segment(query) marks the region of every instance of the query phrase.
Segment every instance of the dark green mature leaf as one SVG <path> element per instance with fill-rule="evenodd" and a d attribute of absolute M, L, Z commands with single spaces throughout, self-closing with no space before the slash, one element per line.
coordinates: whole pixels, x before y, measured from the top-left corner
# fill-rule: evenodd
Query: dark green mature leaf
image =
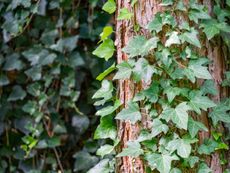
<path fill-rule="evenodd" d="M 93 51 L 93 55 L 94 55 L 100 58 L 103 58 L 107 61 L 112 57 L 115 49 L 114 47 L 114 43 L 111 39 L 107 39 L 103 41 L 104 42 L 100 44 L 96 49 L 96 50 Z"/>
<path fill-rule="evenodd" d="M 22 88 L 21 86 L 17 85 L 15 85 L 12 90 L 12 91 L 7 100 L 8 101 L 13 101 L 22 100 L 26 97 L 26 93 Z"/>
<path fill-rule="evenodd" d="M 226 87 L 224 86 L 230 86 L 230 71 L 226 71 L 225 74 L 226 77 L 225 78 L 222 83 L 222 86 Z"/>
<path fill-rule="evenodd" d="M 190 3 L 191 7 L 191 9 L 189 11 L 189 19 L 197 23 L 198 23 L 198 20 L 201 19 L 209 19 L 211 18 L 209 14 L 208 15 L 208 10 L 205 9 L 204 5 L 201 5 L 197 3 Z"/>
<path fill-rule="evenodd" d="M 9 84 L 10 82 L 7 76 L 2 74 L 0 74 L 0 86 L 4 86 Z"/>
<path fill-rule="evenodd" d="M 96 139 L 104 139 L 109 138 L 114 140 L 116 138 L 117 132 L 115 124 L 113 120 L 113 116 L 111 115 L 107 115 L 109 116 L 101 117 L 99 126 L 97 128 L 95 132 L 94 137 Z"/>
<path fill-rule="evenodd" d="M 140 113 L 138 104 L 134 102 L 129 102 L 127 106 L 128 107 L 124 109 L 120 112 L 119 112 L 115 118 L 116 119 L 120 120 L 129 121 L 133 124 L 134 124 L 138 121 L 141 120 L 141 113 Z"/>
<path fill-rule="evenodd" d="M 116 10 L 116 4 L 114 0 L 109 0 L 103 5 L 102 9 L 110 14 L 114 13 Z"/>
<path fill-rule="evenodd" d="M 50 48 L 57 51 L 64 53 L 65 52 L 70 52 L 74 50 L 77 46 L 77 42 L 79 38 L 79 36 L 71 36 L 73 37 L 68 37 L 59 39 L 56 44 L 51 45 Z"/>
<path fill-rule="evenodd" d="M 188 124 L 188 130 L 192 138 L 194 138 L 200 129 L 201 130 L 208 131 L 207 127 L 202 123 L 197 121 L 195 121 L 191 118 L 193 117 L 189 117 Z"/>
<path fill-rule="evenodd" d="M 127 8 L 122 8 L 121 10 L 120 8 L 119 14 L 117 18 L 117 20 L 128 20 L 132 18 L 133 14 L 134 13 L 130 13 Z"/>
<path fill-rule="evenodd" d="M 191 28 L 190 32 L 187 32 L 187 31 L 183 33 L 180 35 L 180 40 L 183 42 L 181 43 L 187 42 L 199 48 L 201 48 L 201 45 L 199 40 L 197 36 L 198 32 L 193 28 Z"/>
<path fill-rule="evenodd" d="M 152 169 L 156 169 L 161 173 L 169 173 L 171 168 L 171 162 L 174 160 L 178 160 L 178 159 L 174 154 L 174 156 L 164 153 L 166 154 L 163 154 L 149 153 L 145 155 L 145 159 L 149 162 L 148 163 Z"/>
<path fill-rule="evenodd" d="M 169 102 L 172 102 L 176 96 L 180 94 L 181 90 L 180 88 L 176 87 L 169 87 L 165 89 L 164 92 L 167 96 Z"/>
<path fill-rule="evenodd" d="M 213 170 L 212 170 L 208 167 L 206 163 L 202 163 L 199 165 L 198 172 L 199 173 L 213 173 Z"/>
<path fill-rule="evenodd" d="M 200 88 L 203 95 L 208 94 L 217 95 L 218 93 L 218 92 L 215 85 L 216 85 L 214 81 L 215 80 L 206 80 L 201 87 L 202 88 Z"/>
<path fill-rule="evenodd" d="M 165 135 L 169 129 L 167 125 L 162 123 L 162 121 L 158 119 L 154 119 L 152 122 L 152 127 L 153 127 L 151 131 L 151 137 L 154 137 L 163 132 L 164 132 Z"/>
<path fill-rule="evenodd" d="M 35 66 L 31 68 L 26 71 L 25 72 L 26 75 L 34 81 L 39 80 L 40 80 L 42 76 L 41 71 L 42 70 L 41 67 L 37 66 Z"/>
<path fill-rule="evenodd" d="M 200 146 L 199 145 L 198 152 L 200 154 L 206 154 L 208 155 L 215 151 L 215 150 L 218 146 L 218 142 L 215 141 L 211 139 L 205 139 L 203 144 Z"/>
<path fill-rule="evenodd" d="M 197 92 L 193 93 L 191 93 L 190 96 L 190 102 L 188 104 L 196 113 L 201 114 L 201 110 L 199 109 L 205 110 L 203 111 L 207 111 L 208 108 L 211 108 L 216 106 L 216 104 L 206 96 L 202 96 L 201 93 Z"/>
<path fill-rule="evenodd" d="M 230 99 L 227 99 L 222 101 L 215 107 L 214 107 L 212 112 L 210 114 L 209 112 L 209 116 L 212 120 L 215 127 L 219 121 L 227 123 L 230 123 L 230 112 L 229 114 L 230 108 Z"/>
<path fill-rule="evenodd" d="M 127 148 L 124 148 L 122 152 L 117 155 L 116 157 L 121 157 L 126 156 L 137 157 L 143 154 L 144 152 L 141 148 L 141 144 L 140 146 L 139 142 L 135 141 L 130 141 L 128 142 L 127 143 Z"/>
<path fill-rule="evenodd" d="M 159 84 L 158 83 L 154 81 L 150 86 L 150 87 L 140 92 L 152 103 L 156 103 L 158 99 L 159 89 L 160 91 L 159 86 Z"/>
<path fill-rule="evenodd" d="M 113 79 L 115 80 L 116 79 L 126 79 L 130 78 L 132 71 L 132 67 L 128 62 L 124 61 L 122 62 L 121 63 L 117 65 L 118 71 L 115 75 Z"/>
<path fill-rule="evenodd" d="M 15 53 L 15 54 L 10 55 L 6 57 L 6 61 L 3 67 L 4 70 L 8 71 L 15 70 L 19 70 L 23 69 L 24 65 L 24 63 L 19 59 L 19 55 Z"/>

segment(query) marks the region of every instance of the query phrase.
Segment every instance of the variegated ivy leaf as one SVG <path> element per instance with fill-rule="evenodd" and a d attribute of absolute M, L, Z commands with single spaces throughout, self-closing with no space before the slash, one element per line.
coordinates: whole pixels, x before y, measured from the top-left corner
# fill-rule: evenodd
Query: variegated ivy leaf
<path fill-rule="evenodd" d="M 169 173 L 171 168 L 171 162 L 174 160 L 178 160 L 178 157 L 174 155 L 171 155 L 167 153 L 162 154 L 152 153 L 147 153 L 145 156 L 145 160 L 147 160 L 149 165 L 151 168 L 152 169 L 156 169 L 161 173 Z"/>
<path fill-rule="evenodd" d="M 92 98 L 95 99 L 102 99 L 100 100 L 95 102 L 94 105 L 98 106 L 99 105 L 104 105 L 106 101 L 110 100 L 112 98 L 113 86 L 112 82 L 111 82 L 107 80 L 103 80 L 102 83 L 102 85 L 100 89 L 94 94 Z"/>
<path fill-rule="evenodd" d="M 141 114 L 139 110 L 139 107 L 137 103 L 133 102 L 130 101 L 127 106 L 128 107 L 124 109 L 120 112 L 119 112 L 115 118 L 116 119 L 120 120 L 129 121 L 133 124 L 134 124 L 138 121 L 141 120 Z"/>
<path fill-rule="evenodd" d="M 139 142 L 135 141 L 130 141 L 128 142 L 127 143 L 127 148 L 124 148 L 122 152 L 117 155 L 116 157 L 121 157 L 126 156 L 137 157 L 143 154 L 144 152 L 141 148 L 141 144 L 140 146 Z"/>

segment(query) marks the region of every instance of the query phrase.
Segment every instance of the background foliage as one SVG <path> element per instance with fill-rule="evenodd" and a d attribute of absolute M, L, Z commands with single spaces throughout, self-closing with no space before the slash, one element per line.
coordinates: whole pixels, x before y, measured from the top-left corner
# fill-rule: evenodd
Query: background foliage
<path fill-rule="evenodd" d="M 108 23 L 110 19 L 109 15 L 101 11 L 103 2 L 96 0 L 83 1 L 79 0 L 74 1 L 72 0 L 16 0 L 12 1 L 2 0 L 0 3 L 0 19 L 1 23 L 0 56 L 0 172 L 37 172 L 57 172 L 57 170 L 61 170 L 65 172 L 85 172 L 101 159 L 94 154 L 98 147 L 103 144 L 103 140 L 97 141 L 93 140 L 93 133 L 95 124 L 97 124 L 97 117 L 94 116 L 95 109 L 91 99 L 92 95 L 99 86 L 95 79 L 97 75 L 107 67 L 111 65 L 110 61 L 106 63 L 100 59 L 96 58 L 91 53 L 97 43 L 97 39 L 104 26 Z"/>

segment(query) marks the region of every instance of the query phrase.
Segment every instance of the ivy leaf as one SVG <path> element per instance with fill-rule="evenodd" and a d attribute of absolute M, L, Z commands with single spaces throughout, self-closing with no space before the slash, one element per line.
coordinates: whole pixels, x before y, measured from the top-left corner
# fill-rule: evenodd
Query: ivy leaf
<path fill-rule="evenodd" d="M 135 64 L 135 66 L 133 70 L 133 79 L 138 82 L 141 80 L 145 81 L 146 83 L 150 81 L 151 81 L 152 75 L 155 71 L 156 73 L 156 69 L 154 69 L 154 67 L 150 65 L 149 64 L 147 60 L 143 58 L 140 58 Z"/>
<path fill-rule="evenodd" d="M 222 85 L 223 87 L 228 86 L 230 86 L 230 71 L 226 71 L 225 74 L 226 77 L 225 78 L 222 83 Z"/>
<path fill-rule="evenodd" d="M 8 85 L 10 82 L 7 76 L 3 74 L 0 74 L 0 87 L 3 86 Z"/>
<path fill-rule="evenodd" d="M 210 73 L 207 68 L 208 67 L 204 67 L 203 64 L 207 62 L 207 59 L 203 58 L 199 58 L 198 60 L 190 60 L 188 67 L 189 71 L 190 69 L 191 71 L 194 75 L 195 77 L 203 79 L 212 79 L 212 77 Z"/>
<path fill-rule="evenodd" d="M 176 150 L 177 150 L 177 154 L 183 158 L 188 158 L 191 152 L 191 146 L 189 142 L 184 139 L 175 139 L 171 141 L 170 141 L 167 146 L 166 148 L 172 153 L 173 152 Z"/>
<path fill-rule="evenodd" d="M 189 163 L 189 165 L 192 169 L 199 160 L 199 157 L 195 156 L 191 156 L 185 160 Z"/>
<path fill-rule="evenodd" d="M 13 101 L 22 100 L 26 97 L 26 93 L 22 88 L 21 86 L 17 85 L 15 85 L 12 90 L 12 91 L 7 100 L 8 101 Z"/>
<path fill-rule="evenodd" d="M 103 116 L 101 117 L 111 114 L 121 106 L 121 102 L 118 100 L 116 100 L 113 106 L 108 106 L 101 109 L 96 112 L 96 115 Z"/>
<path fill-rule="evenodd" d="M 230 123 L 230 113 L 229 115 L 230 107 L 230 99 L 227 99 L 222 101 L 214 108 L 213 109 L 213 110 L 210 114 L 209 112 L 209 116 L 212 120 L 215 127 L 219 121 L 227 123 Z"/>
<path fill-rule="evenodd" d="M 117 20 L 126 20 L 127 18 L 127 20 L 131 19 L 131 18 L 133 15 L 133 13 L 130 13 L 127 8 L 122 8 L 121 10 L 120 8 L 119 14 L 117 18 Z"/>
<path fill-rule="evenodd" d="M 6 57 L 6 61 L 3 67 L 3 69 L 7 71 L 16 70 L 20 70 L 24 68 L 24 63 L 19 59 L 19 55 L 15 53 Z"/>
<path fill-rule="evenodd" d="M 189 19 L 195 22 L 196 23 L 198 23 L 198 20 L 201 19 L 209 19 L 211 18 L 209 14 L 208 15 L 208 11 L 205 11 L 205 9 L 203 5 L 200 5 L 196 3 L 190 3 L 191 7 L 191 10 L 189 10 Z"/>
<path fill-rule="evenodd" d="M 177 168 L 173 168 L 170 172 L 171 173 L 182 173 L 182 171 L 181 170 Z"/>
<path fill-rule="evenodd" d="M 104 42 L 100 44 L 96 49 L 96 50 L 93 51 L 93 55 L 94 55 L 100 58 L 103 58 L 107 61 L 112 57 L 115 49 L 114 47 L 114 43 L 111 39 L 107 39 L 103 41 Z"/>
<path fill-rule="evenodd" d="M 173 112 L 173 116 L 171 118 L 172 120 L 179 128 L 187 130 L 188 120 L 188 114 L 187 112 L 190 108 L 187 104 L 186 102 L 183 102 L 181 103 L 177 106 Z"/>
<path fill-rule="evenodd" d="M 185 31 L 187 32 L 185 32 L 180 35 L 180 38 L 182 42 L 183 44 L 185 41 L 199 48 L 201 48 L 201 45 L 199 40 L 197 36 L 198 32 L 193 28 L 191 28 L 190 32 Z"/>
<path fill-rule="evenodd" d="M 138 1 L 139 0 L 132 0 L 131 4 L 132 8 Z"/>
<path fill-rule="evenodd" d="M 198 172 L 199 173 L 213 173 L 213 171 L 208 167 L 206 163 L 202 163 L 199 165 Z"/>
<path fill-rule="evenodd" d="M 117 65 L 118 71 L 115 75 L 113 79 L 115 80 L 116 79 L 126 79 L 130 78 L 132 71 L 132 67 L 128 62 L 124 61 L 122 62 L 121 63 Z"/>
<path fill-rule="evenodd" d="M 106 101 L 110 100 L 112 97 L 113 87 L 112 82 L 111 82 L 107 80 L 103 80 L 102 83 L 102 87 L 94 94 L 92 98 L 95 99 L 102 99 L 100 100 L 95 102 L 94 105 L 98 106 L 99 105 L 104 105 Z"/>
<path fill-rule="evenodd" d="M 179 0 L 177 4 L 176 9 L 182 11 L 186 11 L 186 8 L 183 2 L 183 0 Z"/>
<path fill-rule="evenodd" d="M 113 28 L 111 26 L 107 26 L 103 28 L 103 32 L 100 34 L 101 40 L 99 41 L 103 41 L 107 39 L 109 35 L 110 36 L 113 32 Z"/>
<path fill-rule="evenodd" d="M 109 145 L 107 144 L 102 146 L 97 150 L 96 154 L 102 157 L 104 157 L 104 156 L 109 154 L 114 150 L 114 146 L 113 145 Z"/>
<path fill-rule="evenodd" d="M 110 67 L 103 72 L 99 74 L 96 78 L 96 80 L 101 81 L 109 74 L 115 70 L 116 69 L 115 64 L 114 62 Z"/>
<path fill-rule="evenodd" d="M 160 13 L 157 13 L 154 17 L 154 19 L 150 22 L 149 23 L 147 26 L 147 29 L 151 31 L 156 31 L 157 33 L 161 31 L 163 26 L 162 18 L 161 17 Z"/>
<path fill-rule="evenodd" d="M 205 80 L 205 81 L 201 87 L 202 88 L 200 88 L 202 93 L 204 94 L 202 95 L 208 94 L 217 95 L 218 93 L 217 88 L 216 90 L 215 84 L 213 80 Z"/>
<path fill-rule="evenodd" d="M 211 139 L 205 139 L 203 144 L 200 146 L 199 145 L 198 152 L 200 154 L 204 154 L 208 155 L 215 151 L 215 150 L 218 146 L 218 142 L 215 141 Z"/>
<path fill-rule="evenodd" d="M 94 134 L 94 139 L 104 139 L 109 138 L 113 140 L 117 137 L 116 136 L 117 132 L 115 123 L 113 121 L 113 116 L 111 115 L 107 115 L 109 116 L 101 117 L 99 126 L 97 128 Z"/>
<path fill-rule="evenodd" d="M 180 39 L 178 35 L 178 32 L 174 31 L 171 33 L 170 34 L 170 35 L 168 39 L 166 41 L 165 46 L 168 47 L 169 47 L 174 44 L 181 44 Z"/>
<path fill-rule="evenodd" d="M 162 51 L 163 52 L 158 52 L 158 50 L 155 54 L 157 59 L 159 59 L 162 63 L 163 61 L 163 64 L 167 67 L 169 67 L 171 65 L 172 61 L 171 54 L 169 50 L 169 49 L 164 48 Z"/>
<path fill-rule="evenodd" d="M 189 117 L 188 124 L 188 130 L 192 138 L 194 138 L 198 132 L 199 130 L 203 130 L 207 132 L 208 130 L 204 124 L 200 122 L 196 121 L 194 121 L 192 117 Z"/>
<path fill-rule="evenodd" d="M 122 152 L 117 155 L 116 157 L 121 157 L 126 156 L 137 157 L 143 154 L 144 152 L 141 148 L 141 144 L 140 146 L 139 142 L 135 141 L 128 141 L 127 144 L 127 148 L 124 148 Z"/>
<path fill-rule="evenodd" d="M 25 74 L 29 77 L 34 81 L 40 80 L 42 76 L 41 73 L 41 69 L 42 71 L 41 67 L 37 66 L 35 66 L 25 71 Z"/>
<path fill-rule="evenodd" d="M 110 173 L 111 171 L 111 169 L 109 163 L 109 159 L 104 159 L 102 160 L 92 168 L 88 171 L 86 172 L 89 173 Z"/>
<path fill-rule="evenodd" d="M 216 104 L 206 96 L 202 96 L 201 93 L 197 92 L 193 93 L 190 93 L 190 102 L 188 103 L 189 105 L 196 113 L 201 114 L 201 110 L 199 109 L 205 110 L 203 111 L 207 111 L 208 108 L 211 108 L 216 106 Z"/>
<path fill-rule="evenodd" d="M 116 119 L 123 120 L 127 121 L 128 120 L 133 124 L 134 124 L 138 121 L 141 120 L 141 113 L 140 113 L 138 104 L 134 102 L 129 102 L 127 108 L 124 109 L 120 112 L 119 112 L 115 118 Z"/>
<path fill-rule="evenodd" d="M 156 136 L 162 132 L 164 132 L 166 134 L 169 129 L 167 125 L 163 124 L 161 120 L 157 119 L 154 119 L 152 122 L 152 127 L 153 127 L 151 132 L 151 136 L 152 138 Z"/>
<path fill-rule="evenodd" d="M 166 153 L 167 154 L 159 154 L 153 153 L 149 154 L 150 153 L 146 154 L 145 158 L 148 162 L 148 163 L 152 169 L 156 169 L 155 168 L 161 173 L 169 173 L 171 168 L 171 163 L 173 160 L 177 160 L 179 159 L 175 156 L 172 156 Z"/>
<path fill-rule="evenodd" d="M 152 82 L 152 83 L 149 88 L 146 89 L 141 92 L 148 100 L 148 101 L 152 103 L 156 103 L 158 99 L 159 88 L 159 84 L 156 82 Z"/>
<path fill-rule="evenodd" d="M 181 91 L 181 89 L 177 87 L 167 87 L 164 91 L 164 92 L 167 96 L 169 102 L 171 103 L 177 95 L 179 95 Z"/>
<path fill-rule="evenodd" d="M 108 13 L 111 14 L 115 12 L 116 10 L 116 4 L 114 0 L 109 0 L 103 5 L 102 9 Z"/>

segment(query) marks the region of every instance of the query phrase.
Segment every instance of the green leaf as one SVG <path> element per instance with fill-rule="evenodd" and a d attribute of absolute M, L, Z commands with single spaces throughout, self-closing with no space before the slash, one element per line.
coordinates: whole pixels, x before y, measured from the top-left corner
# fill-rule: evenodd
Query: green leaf
<path fill-rule="evenodd" d="M 100 58 L 104 58 L 107 61 L 112 57 L 115 49 L 114 47 L 114 43 L 113 40 L 109 39 L 107 39 L 102 42 L 104 43 L 102 43 L 96 48 L 97 49 L 93 51 L 93 55 L 94 55 Z"/>
<path fill-rule="evenodd" d="M 114 0 L 109 0 L 103 5 L 102 9 L 108 13 L 111 14 L 115 12 L 116 10 L 116 4 Z"/>
<path fill-rule="evenodd" d="M 195 156 L 191 156 L 185 160 L 189 163 L 189 165 L 192 169 L 199 160 L 199 157 Z"/>
<path fill-rule="evenodd" d="M 163 52 L 158 52 L 158 50 L 155 54 L 157 59 L 159 59 L 162 63 L 163 61 L 163 64 L 167 67 L 169 67 L 172 63 L 172 59 L 171 54 L 169 50 L 170 49 L 165 48 L 161 51 Z"/>
<path fill-rule="evenodd" d="M 145 156 L 145 158 L 148 162 L 149 166 L 153 169 L 155 169 L 155 168 L 161 173 L 169 173 L 171 168 L 171 163 L 173 160 L 177 160 L 179 159 L 175 156 L 172 156 L 168 154 L 161 154 L 151 153 L 147 153 Z"/>
<path fill-rule="evenodd" d="M 132 8 L 138 1 L 139 0 L 132 0 L 131 4 Z"/>
<path fill-rule="evenodd" d="M 101 117 L 111 114 L 121 106 L 121 102 L 118 100 L 116 100 L 113 106 L 108 106 L 101 109 L 96 112 L 96 115 L 103 116 Z"/>
<path fill-rule="evenodd" d="M 217 95 L 218 93 L 218 92 L 216 88 L 214 80 L 206 80 L 201 87 L 202 88 L 200 88 L 203 95 L 209 94 L 213 95 Z"/>
<path fill-rule="evenodd" d="M 203 31 L 206 35 L 209 41 L 211 39 L 216 35 L 220 33 L 220 30 L 217 26 L 217 22 L 218 21 L 214 20 L 210 19 L 212 20 L 207 20 L 201 23 L 203 24 L 199 25 L 203 28 Z"/>
<path fill-rule="evenodd" d="M 191 71 L 194 75 L 195 77 L 203 79 L 212 79 L 212 77 L 210 73 L 207 68 L 208 67 L 203 66 L 203 64 L 207 62 L 207 59 L 203 58 L 199 58 L 198 60 L 190 60 L 188 67 L 189 71 L 190 69 Z"/>
<path fill-rule="evenodd" d="M 32 115 L 36 112 L 37 108 L 37 103 L 34 101 L 28 101 L 22 108 L 23 111 L 30 114 L 31 115 Z"/>
<path fill-rule="evenodd" d="M 213 171 L 208 167 L 206 163 L 202 163 L 199 165 L 198 172 L 199 173 L 213 173 Z"/>
<path fill-rule="evenodd" d="M 109 159 L 104 159 L 102 160 L 92 168 L 88 171 L 86 172 L 89 173 L 110 173 L 111 171 L 111 169 L 109 163 Z"/>
<path fill-rule="evenodd" d="M 173 5 L 174 1 L 175 0 L 162 0 L 162 3 L 159 5 L 164 6 L 168 6 Z"/>
<path fill-rule="evenodd" d="M 104 157 L 104 156 L 109 154 L 114 150 L 114 146 L 113 145 L 109 145 L 107 144 L 102 146 L 97 150 L 96 154 L 102 157 Z"/>
<path fill-rule="evenodd" d="M 158 99 L 159 89 L 159 84 L 156 82 L 152 82 L 152 83 L 149 88 L 146 89 L 140 92 L 148 99 L 148 101 L 152 103 L 156 103 Z"/>
<path fill-rule="evenodd" d="M 112 82 L 111 82 L 107 80 L 103 80 L 102 83 L 102 85 L 100 89 L 94 94 L 92 98 L 95 99 L 102 99 L 100 100 L 95 102 L 94 105 L 98 106 L 99 105 L 104 105 L 106 101 L 110 100 L 112 98 L 113 86 Z"/>
<path fill-rule="evenodd" d="M 113 79 L 115 80 L 116 79 L 126 79 L 130 78 L 132 71 L 132 67 L 128 62 L 124 61 L 122 62 L 121 63 L 117 65 L 118 71 L 115 75 Z"/>
<path fill-rule="evenodd" d="M 21 86 L 17 85 L 15 85 L 12 90 L 12 91 L 7 100 L 8 101 L 13 101 L 22 100 L 26 97 L 26 93 L 22 88 Z"/>
<path fill-rule="evenodd" d="M 127 8 L 122 8 L 121 10 L 120 8 L 119 14 L 117 18 L 117 20 L 128 20 L 132 18 L 133 14 L 134 13 L 130 13 Z"/>
<path fill-rule="evenodd" d="M 103 72 L 99 74 L 96 78 L 96 80 L 101 81 L 109 74 L 115 70 L 116 69 L 115 64 L 114 62 L 110 67 Z"/>
<path fill-rule="evenodd" d="M 196 23 L 198 23 L 198 20 L 201 19 L 209 19 L 211 18 L 209 14 L 208 13 L 208 9 L 207 11 L 203 5 L 199 5 L 198 3 L 190 3 L 191 7 L 191 9 L 189 11 L 189 19 L 195 22 Z"/>
<path fill-rule="evenodd" d="M 180 39 L 178 35 L 178 32 L 174 31 L 173 32 L 168 34 L 169 36 L 169 37 L 166 41 L 165 46 L 168 47 L 169 47 L 174 44 L 181 44 Z"/>
<path fill-rule="evenodd" d="M 114 122 L 113 116 L 111 115 L 107 115 L 109 116 L 101 117 L 99 126 L 97 128 L 94 134 L 94 139 L 104 139 L 109 138 L 113 140 L 116 138 L 117 133 L 116 126 Z"/>
<path fill-rule="evenodd" d="M 173 152 L 176 150 L 177 150 L 177 154 L 181 157 L 184 158 L 188 158 L 191 152 L 191 146 L 189 142 L 184 139 L 175 139 L 171 141 L 170 141 L 167 146 L 166 148 L 172 153 Z"/>
<path fill-rule="evenodd" d="M 164 132 L 165 135 L 169 129 L 167 125 L 162 123 L 162 121 L 158 119 L 154 119 L 153 121 L 152 119 L 152 125 L 151 136 L 152 138 L 163 132 Z"/>
<path fill-rule="evenodd" d="M 42 71 L 41 67 L 37 66 L 35 66 L 25 71 L 25 74 L 34 81 L 40 80 L 42 76 L 41 71 Z"/>
<path fill-rule="evenodd" d="M 202 110 L 207 111 L 208 108 L 211 108 L 216 106 L 216 104 L 206 96 L 202 96 L 201 93 L 197 92 L 193 93 L 191 93 L 190 96 L 190 102 L 188 103 L 189 105 L 196 113 L 201 114 L 201 110 L 200 109 L 202 109 Z"/>
<path fill-rule="evenodd" d="M 100 34 L 101 40 L 99 41 L 103 41 L 107 39 L 109 35 L 110 36 L 113 32 L 113 28 L 111 26 L 107 26 L 103 28 L 103 32 Z"/>
<path fill-rule="evenodd" d="M 201 45 L 199 40 L 197 36 L 198 32 L 193 28 L 191 28 L 190 32 L 185 32 L 180 35 L 180 41 L 181 39 L 182 43 L 187 42 L 199 48 L 201 48 Z"/>
<path fill-rule="evenodd" d="M 127 106 L 128 107 L 124 109 L 120 112 L 119 112 L 115 118 L 116 119 L 122 120 L 129 121 L 133 124 L 134 124 L 138 121 L 141 120 L 141 113 L 140 113 L 138 104 L 134 102 L 129 102 Z"/>
<path fill-rule="evenodd" d="M 3 69 L 7 71 L 16 70 L 20 70 L 24 68 L 24 63 L 19 59 L 19 55 L 15 53 L 16 54 L 12 54 L 12 55 L 6 57 L 6 61 L 3 67 Z"/>
<path fill-rule="evenodd" d="M 170 172 L 171 173 L 182 173 L 182 171 L 181 170 L 177 168 L 173 168 Z"/>
<path fill-rule="evenodd" d="M 104 159 L 102 160 L 92 168 L 88 171 L 86 172 L 89 173 L 110 173 L 111 171 L 109 163 L 109 159 Z"/>
<path fill-rule="evenodd" d="M 135 66 L 133 70 L 133 79 L 138 82 L 141 80 L 142 80 L 147 83 L 150 83 L 153 73 L 157 71 L 156 70 L 153 66 L 149 65 L 148 61 L 147 60 L 143 58 L 139 58 L 137 62 L 136 61 Z"/>
<path fill-rule="evenodd" d="M 218 142 L 215 141 L 211 139 L 205 139 L 203 144 L 200 146 L 199 145 L 198 152 L 200 154 L 204 154 L 208 155 L 215 151 L 215 150 L 218 146 Z"/>
<path fill-rule="evenodd" d="M 7 76 L 3 74 L 0 74 L 0 87 L 3 86 L 8 85 L 10 82 Z"/>
<path fill-rule="evenodd" d="M 198 132 L 198 131 L 203 130 L 207 132 L 208 130 L 204 124 L 200 122 L 196 121 L 194 121 L 192 117 L 189 117 L 188 124 L 188 130 L 192 138 L 194 138 Z"/>
<path fill-rule="evenodd" d="M 186 11 L 186 8 L 183 2 L 183 0 L 179 0 L 177 4 L 176 9 L 182 11 Z"/>
<path fill-rule="evenodd" d="M 212 120 L 215 127 L 219 121 L 227 123 L 230 123 L 230 112 L 229 114 L 230 108 L 230 99 L 227 99 L 222 101 L 215 107 L 214 107 L 212 112 L 210 114 L 209 112 L 209 116 Z"/>
<path fill-rule="evenodd" d="M 177 87 L 167 87 L 164 91 L 164 92 L 167 96 L 169 102 L 171 103 L 177 95 L 179 95 L 181 91 L 181 89 Z"/>
<path fill-rule="evenodd" d="M 161 17 L 160 13 L 157 13 L 154 17 L 154 19 L 152 21 L 148 23 L 147 28 L 148 30 L 152 31 L 156 31 L 157 33 L 161 31 L 163 26 L 162 18 Z"/>
<path fill-rule="evenodd" d="M 222 86 L 226 87 L 224 86 L 230 86 L 230 71 L 226 71 L 225 74 L 226 77 L 225 78 L 222 83 Z"/>
<path fill-rule="evenodd" d="M 135 141 L 128 141 L 127 144 L 127 148 L 124 148 L 122 152 L 117 155 L 116 157 L 121 157 L 126 156 L 137 157 L 143 154 L 144 152 L 141 148 L 141 144 L 140 146 L 139 142 Z"/>

